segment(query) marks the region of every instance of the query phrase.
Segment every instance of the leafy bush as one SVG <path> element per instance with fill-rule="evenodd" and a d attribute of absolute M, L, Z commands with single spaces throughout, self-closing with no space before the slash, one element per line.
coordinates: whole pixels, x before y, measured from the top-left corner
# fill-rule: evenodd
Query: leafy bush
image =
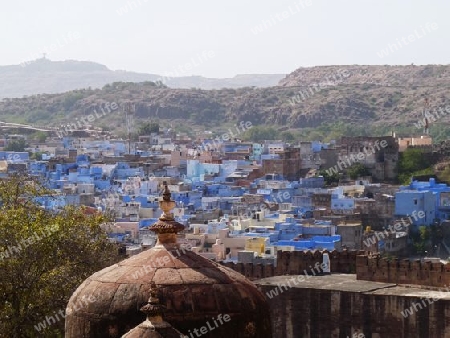
<path fill-rule="evenodd" d="M 259 126 L 255 126 L 243 133 L 243 138 L 250 141 L 259 142 L 265 140 L 271 140 L 278 139 L 279 137 L 279 133 L 276 129 L 272 127 Z"/>
<path fill-rule="evenodd" d="M 355 179 L 362 176 L 366 176 L 370 175 L 370 173 L 366 167 L 361 163 L 356 163 L 351 166 L 351 167 L 347 169 L 347 173 L 350 178 L 354 180 Z"/>
<path fill-rule="evenodd" d="M 409 184 L 411 177 L 417 175 L 428 175 L 434 173 L 431 163 L 426 155 L 422 149 L 414 148 L 407 148 L 404 152 L 399 154 L 398 171 L 398 177 L 401 184 Z"/>

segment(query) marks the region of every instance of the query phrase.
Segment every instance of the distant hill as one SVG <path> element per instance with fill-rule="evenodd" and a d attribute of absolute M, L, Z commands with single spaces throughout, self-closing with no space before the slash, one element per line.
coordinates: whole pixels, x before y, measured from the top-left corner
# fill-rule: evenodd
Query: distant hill
<path fill-rule="evenodd" d="M 333 85 L 336 83 L 347 85 L 352 84 L 372 84 L 380 86 L 433 86 L 446 85 L 450 84 L 450 65 L 424 65 L 418 66 L 414 65 L 402 66 L 376 65 L 348 65 L 346 66 L 320 66 L 303 68 L 299 68 L 288 75 L 278 83 L 281 86 L 289 87 L 296 86 L 311 86 L 320 84 L 327 85 L 325 84 Z"/>
<path fill-rule="evenodd" d="M 108 83 L 119 82 L 139 82 L 163 80 L 167 86 L 175 88 L 194 88 L 208 89 L 233 88 L 250 86 L 265 87 L 276 85 L 285 75 L 276 74 L 268 75 L 261 74 L 251 75 L 238 75 L 232 78 L 218 79 L 198 76 L 178 77 L 164 79 L 161 75 L 139 73 L 123 71 L 112 71 L 105 66 L 94 62 L 78 61 L 52 61 L 48 59 L 43 58 L 19 65 L 7 66 L 0 66 L 0 98 L 6 98 L 21 97 L 25 95 L 62 93 L 71 90 L 87 88 L 101 88 Z"/>
<path fill-rule="evenodd" d="M 263 88 L 248 87 L 213 90 L 195 89 L 166 88 L 147 81 L 139 83 L 114 82 L 99 89 L 85 89 L 50 95 L 33 95 L 25 98 L 7 99 L 0 100 L 0 121 L 53 125 L 72 122 L 78 117 L 87 116 L 104 104 L 132 102 L 136 107 L 136 121 L 154 119 L 173 125 L 178 124 L 186 130 L 192 131 L 194 127 L 216 128 L 241 121 L 250 121 L 255 125 L 277 128 L 280 132 L 289 131 L 297 132 L 294 136 L 316 139 L 323 137 L 331 139 L 344 135 L 381 135 L 395 131 L 400 134 L 420 136 L 423 132 L 419 122 L 424 120 L 423 111 L 427 99 L 431 110 L 450 106 L 450 66 L 435 65 L 417 66 L 352 66 L 327 66 L 298 69 L 279 81 L 279 85 Z M 430 122 L 431 135 L 440 140 L 450 135 L 450 112 Z M 125 127 L 123 113 L 117 112 L 109 118 L 97 119 L 93 125 L 118 130 Z M 89 74 L 102 72 L 100 65 L 90 64 Z"/>

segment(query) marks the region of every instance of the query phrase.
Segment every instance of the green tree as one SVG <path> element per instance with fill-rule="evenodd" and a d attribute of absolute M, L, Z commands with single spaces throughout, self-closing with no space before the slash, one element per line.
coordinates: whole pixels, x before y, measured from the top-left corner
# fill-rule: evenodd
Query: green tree
<path fill-rule="evenodd" d="M 450 166 L 446 165 L 445 169 L 442 171 L 438 173 L 438 178 L 442 181 L 447 182 L 445 183 L 450 184 Z"/>
<path fill-rule="evenodd" d="M 255 126 L 243 133 L 243 138 L 247 140 L 250 140 L 256 142 L 267 140 L 273 140 L 278 138 L 279 134 L 277 130 L 272 127 L 259 126 Z"/>
<path fill-rule="evenodd" d="M 281 138 L 285 141 L 289 142 L 290 141 L 295 141 L 296 138 L 293 133 L 289 131 L 286 131 L 281 134 Z"/>
<path fill-rule="evenodd" d="M 3 149 L 6 151 L 23 152 L 24 152 L 26 147 L 28 146 L 25 140 L 24 139 L 21 139 L 17 140 L 13 140 L 15 141 L 8 142 L 7 146 Z"/>
<path fill-rule="evenodd" d="M 424 156 L 423 149 L 411 148 L 407 148 L 401 155 L 399 161 L 398 167 L 399 173 L 404 173 L 406 172 L 411 173 L 430 167 L 430 162 Z"/>
<path fill-rule="evenodd" d="M 412 148 L 408 148 L 402 153 L 400 155 L 398 163 L 398 173 L 399 181 L 403 184 L 408 184 L 412 176 L 417 175 L 433 174 L 434 172 L 432 168 L 431 163 L 426 155 L 422 149 Z"/>
<path fill-rule="evenodd" d="M 430 246 L 430 242 L 431 234 L 429 227 L 424 226 L 420 226 L 418 230 L 419 231 L 413 232 L 411 234 L 412 243 L 413 247 L 413 251 L 415 254 L 419 254 L 421 255 L 425 254 L 427 250 Z"/>
<path fill-rule="evenodd" d="M 151 121 L 150 122 L 146 122 L 139 128 L 138 135 L 141 136 L 146 136 L 151 134 L 152 133 L 159 133 L 159 127 L 160 129 L 159 123 Z"/>
<path fill-rule="evenodd" d="M 64 108 L 67 111 L 72 111 L 76 102 L 84 97 L 84 94 L 81 92 L 73 91 L 68 93 L 63 97 L 63 102 L 62 104 Z"/>
<path fill-rule="evenodd" d="M 332 171 L 332 174 L 329 174 L 327 170 L 320 170 L 318 174 L 324 177 L 325 184 L 327 185 L 331 185 L 339 182 L 339 173 L 335 172 Z"/>
<path fill-rule="evenodd" d="M 35 137 L 36 139 L 39 143 L 43 143 L 45 142 L 47 138 L 47 134 L 45 132 L 39 131 L 35 133 Z"/>
<path fill-rule="evenodd" d="M 44 336 L 49 337 L 63 337 L 65 319 L 61 318 L 70 297 L 79 284 L 91 274 L 118 261 L 118 256 L 116 246 L 109 243 L 104 232 L 99 225 L 107 220 L 103 215 L 96 213 L 89 215 L 80 208 L 69 207 L 56 211 L 48 211 L 42 208 L 36 203 L 36 199 L 49 196 L 49 192 L 31 177 L 16 176 L 0 181 L 0 209 L 1 215 L 0 224 L 0 331 L 2 336 L 16 338 Z M 46 320 L 46 316 L 55 318 L 57 313 L 61 319 L 38 332 L 36 328 L 38 324 Z"/>
<path fill-rule="evenodd" d="M 361 163 L 356 163 L 351 166 L 351 167 L 347 169 L 347 173 L 350 178 L 354 180 L 362 176 L 366 176 L 370 175 L 370 174 L 367 168 Z"/>
<path fill-rule="evenodd" d="M 33 152 L 35 153 L 31 153 L 30 158 L 31 159 L 38 160 L 36 161 L 41 161 L 42 159 L 43 152 Z"/>

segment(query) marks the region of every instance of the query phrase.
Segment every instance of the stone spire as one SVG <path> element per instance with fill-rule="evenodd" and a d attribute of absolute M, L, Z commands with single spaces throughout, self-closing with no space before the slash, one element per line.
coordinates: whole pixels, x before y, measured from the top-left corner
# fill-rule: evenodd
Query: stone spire
<path fill-rule="evenodd" d="M 149 226 L 149 230 L 154 231 L 158 237 L 158 241 L 157 245 L 162 245 L 171 244 L 176 245 L 176 234 L 179 232 L 184 230 L 184 226 L 180 223 L 175 221 L 172 211 L 176 204 L 171 198 L 171 194 L 166 181 L 164 181 L 164 190 L 162 196 L 159 201 L 159 205 L 163 213 L 157 222 L 150 227 Z"/>
<path fill-rule="evenodd" d="M 140 311 L 148 315 L 145 321 L 135 328 L 121 337 L 124 338 L 158 338 L 162 337 L 177 338 L 184 336 L 181 332 L 172 327 L 169 323 L 163 320 L 163 312 L 164 306 L 160 304 L 160 301 L 158 296 L 157 287 L 155 282 L 151 282 L 150 285 L 151 288 L 148 303 L 141 307 Z"/>
<path fill-rule="evenodd" d="M 163 328 L 170 327 L 170 324 L 169 324 L 163 320 L 163 313 L 164 306 L 160 304 L 160 301 L 158 295 L 157 288 L 155 282 L 151 282 L 151 286 L 150 297 L 147 304 L 141 307 L 140 310 L 147 315 L 147 320 L 143 323 L 147 323 L 154 327 Z"/>

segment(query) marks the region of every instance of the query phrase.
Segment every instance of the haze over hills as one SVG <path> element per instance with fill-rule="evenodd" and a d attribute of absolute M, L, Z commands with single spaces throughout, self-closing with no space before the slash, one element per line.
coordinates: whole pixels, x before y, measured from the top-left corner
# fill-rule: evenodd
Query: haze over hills
<path fill-rule="evenodd" d="M 166 85 L 173 88 L 194 88 L 209 89 L 232 88 L 251 86 L 264 87 L 276 85 L 280 79 L 284 77 L 284 74 L 253 74 L 237 75 L 232 78 L 217 79 L 199 76 L 165 77 L 163 75 L 138 73 L 118 70 L 114 71 L 109 69 L 105 66 L 94 62 L 67 60 L 69 61 L 51 61 L 45 57 L 31 62 L 19 65 L 5 66 L 0 66 L 0 98 L 6 98 L 21 97 L 26 95 L 62 93 L 67 91 L 86 88 L 101 88 L 108 83 L 119 82 L 132 82 L 161 81 Z"/>
<path fill-rule="evenodd" d="M 328 137 L 337 137 L 341 135 L 386 133 L 392 130 L 420 134 L 423 130 L 415 124 L 422 119 L 425 99 L 429 100 L 431 110 L 450 105 L 450 65 L 404 66 L 353 66 L 326 66 L 297 69 L 280 81 L 279 85 L 265 88 L 234 88 L 214 90 L 167 88 L 149 82 L 137 83 L 115 83 L 96 90 L 78 90 L 60 94 L 34 96 L 25 98 L 5 99 L 0 103 L 0 120 L 5 121 L 56 125 L 73 121 L 78 117 L 87 116 L 104 104 L 114 102 L 120 105 L 125 102 L 133 102 L 136 107 L 136 118 L 143 120 L 154 119 L 168 122 L 178 120 L 184 126 L 202 126 L 211 127 L 242 121 L 250 121 L 255 125 L 269 126 L 283 130 L 305 130 L 309 128 Z M 439 117 L 437 123 L 431 122 L 431 135 L 443 137 L 443 133 L 448 133 L 450 113 Z M 92 124 L 118 130 L 125 124 L 119 111 L 109 119 L 99 119 Z M 88 74 L 102 74 L 102 68 L 92 63 Z"/>

